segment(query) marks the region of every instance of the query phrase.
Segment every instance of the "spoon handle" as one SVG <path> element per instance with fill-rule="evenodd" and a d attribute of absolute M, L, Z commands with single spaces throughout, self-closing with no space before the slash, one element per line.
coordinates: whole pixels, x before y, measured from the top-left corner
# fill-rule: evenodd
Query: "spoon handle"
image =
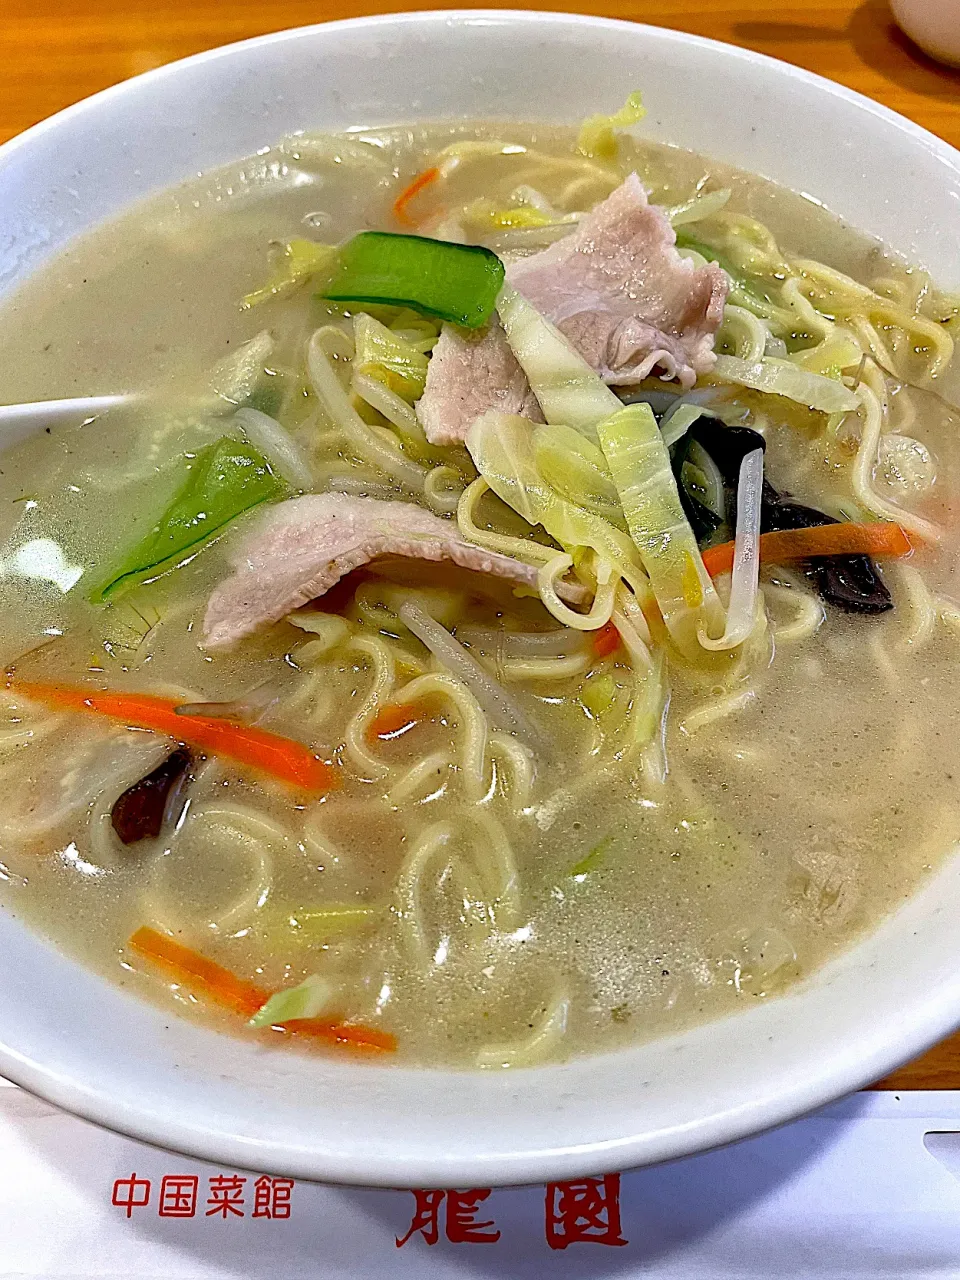
<path fill-rule="evenodd" d="M 5 405 L 0 405 L 0 446 L 7 447 L 48 427 L 82 423 L 108 410 L 130 402 L 134 397 L 124 394 L 60 399 Z"/>

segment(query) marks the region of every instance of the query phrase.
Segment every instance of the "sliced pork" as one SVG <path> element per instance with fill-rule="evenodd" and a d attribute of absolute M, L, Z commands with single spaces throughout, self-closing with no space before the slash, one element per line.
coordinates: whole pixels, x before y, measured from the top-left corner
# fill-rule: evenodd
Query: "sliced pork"
<path fill-rule="evenodd" d="M 462 567 L 507 579 L 536 590 L 537 570 L 507 556 L 486 551 L 459 538 L 456 525 L 410 503 L 330 494 L 300 496 L 265 510 L 232 556 L 233 573 L 216 588 L 208 603 L 204 624 L 204 643 L 207 648 L 220 648 L 231 644 L 327 592 L 341 577 L 383 555 L 400 556 L 433 561 L 449 560 Z"/>
<path fill-rule="evenodd" d="M 507 281 L 552 321 L 608 384 L 636 383 L 655 371 L 688 387 L 715 365 L 714 336 L 722 320 L 728 285 L 725 273 L 714 264 L 698 268 L 677 253 L 673 228 L 661 210 L 651 205 L 635 172 L 580 222 L 575 232 L 538 253 L 515 262 L 507 269 Z"/>
<path fill-rule="evenodd" d="M 542 412 L 526 378 L 509 345 L 497 318 L 480 334 L 445 323 L 429 363 L 424 394 L 415 408 L 429 442 L 440 445 L 462 443 L 472 422 L 483 413 L 491 409 L 527 417 L 538 423 L 544 422 Z"/>

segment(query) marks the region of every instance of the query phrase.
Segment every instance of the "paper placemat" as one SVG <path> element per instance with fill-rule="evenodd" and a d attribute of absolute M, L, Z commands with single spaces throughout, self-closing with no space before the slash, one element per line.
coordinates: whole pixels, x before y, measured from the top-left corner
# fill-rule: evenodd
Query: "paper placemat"
<path fill-rule="evenodd" d="M 680 1277 L 896 1277 L 960 1277 L 960 1093 L 859 1094 L 779 1131 L 713 1153 L 651 1169 L 576 1182 L 509 1190 L 470 1188 L 388 1192 L 331 1187 L 222 1168 L 149 1147 L 96 1128 L 11 1086 L 0 1089 L 0 1276 L 15 1277 L 192 1280 L 377 1280 L 397 1276 L 426 1280 L 559 1277 L 670 1280 Z"/>

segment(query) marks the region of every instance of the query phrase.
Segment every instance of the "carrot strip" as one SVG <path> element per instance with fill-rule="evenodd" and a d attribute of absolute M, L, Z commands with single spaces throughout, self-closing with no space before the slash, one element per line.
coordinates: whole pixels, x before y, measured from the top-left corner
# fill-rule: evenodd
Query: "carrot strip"
<path fill-rule="evenodd" d="M 401 736 L 421 722 L 426 717 L 422 710 L 411 704 L 387 704 L 374 716 L 367 729 L 367 738 L 372 744 L 378 740 L 393 739 Z"/>
<path fill-rule="evenodd" d="M 246 1018 L 252 1017 L 263 1005 L 269 997 L 269 992 L 253 984 L 240 979 L 228 970 L 149 926 L 142 926 L 132 935 L 128 944 L 132 949 L 212 1001 Z"/>
<path fill-rule="evenodd" d="M 839 555 L 864 554 L 876 557 L 904 557 L 912 554 L 913 546 L 905 531 L 898 524 L 891 522 L 877 522 L 868 524 L 838 523 L 762 534 L 759 541 L 761 562 L 783 563 L 793 560 Z M 732 571 L 735 543 L 729 542 L 704 550 L 702 559 L 710 576 Z"/>
<path fill-rule="evenodd" d="M 142 926 L 132 935 L 128 943 L 130 948 L 213 1002 L 248 1020 L 269 1000 L 270 993 L 257 985 L 241 979 L 225 968 L 149 926 Z M 346 1047 L 377 1052 L 396 1051 L 396 1039 L 392 1034 L 359 1024 L 347 1023 L 338 1020 L 298 1019 L 277 1026 L 281 1032 L 315 1038 Z"/>
<path fill-rule="evenodd" d="M 293 1019 L 284 1024 L 284 1029 L 295 1035 L 301 1035 L 324 1040 L 360 1049 L 382 1052 L 394 1052 L 397 1047 L 396 1037 L 389 1033 L 365 1025 L 315 1019 Z"/>
<path fill-rule="evenodd" d="M 177 715 L 177 701 L 146 694 L 91 690 L 70 686 L 8 679 L 7 686 L 33 701 L 58 709 L 95 712 L 135 727 L 149 729 L 213 754 L 230 758 L 291 785 L 310 792 L 324 792 L 337 784 L 336 772 L 303 744 L 252 726 L 245 726 L 223 718 Z"/>
<path fill-rule="evenodd" d="M 621 641 L 620 633 L 613 622 L 609 621 L 601 628 L 592 633 L 593 647 L 597 657 L 602 658 L 610 655 L 620 647 Z"/>
<path fill-rule="evenodd" d="M 393 210 L 396 220 L 403 225 L 412 227 L 416 225 L 416 221 L 407 213 L 407 206 L 420 192 L 437 180 L 440 176 L 440 168 L 435 166 L 425 170 L 416 176 L 397 198 L 393 205 Z"/>

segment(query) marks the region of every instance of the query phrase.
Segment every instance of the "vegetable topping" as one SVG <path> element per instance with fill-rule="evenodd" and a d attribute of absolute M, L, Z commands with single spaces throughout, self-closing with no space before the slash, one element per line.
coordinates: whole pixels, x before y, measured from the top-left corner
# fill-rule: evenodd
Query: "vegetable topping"
<path fill-rule="evenodd" d="M 256 506 L 282 496 L 286 487 L 260 452 L 248 444 L 226 437 L 200 450 L 188 461 L 185 479 L 153 529 L 116 564 L 90 596 L 92 603 L 104 603 L 124 592 L 188 562 L 205 545 L 237 517 Z"/>
<path fill-rule="evenodd" d="M 127 789 L 116 801 L 111 812 L 111 824 L 122 844 L 128 845 L 147 838 L 155 839 L 160 833 L 170 794 L 180 781 L 192 763 L 190 751 L 180 747 L 150 773 Z"/>
<path fill-rule="evenodd" d="M 491 250 L 477 246 L 461 245 L 419 236 L 370 231 L 358 234 L 341 247 L 338 268 L 331 282 L 322 290 L 322 296 L 335 301 L 406 306 L 471 329 L 482 327 L 491 318 L 504 277 L 504 265 Z"/>
<path fill-rule="evenodd" d="M 337 776 L 333 769 L 303 744 L 256 727 L 242 725 L 219 718 L 177 714 L 178 705 L 175 700 L 147 694 L 90 690 L 79 687 L 8 679 L 7 686 L 28 699 L 55 709 L 77 712 L 88 711 L 103 715 L 132 727 L 152 730 L 211 753 L 224 756 L 307 792 L 322 793 L 335 785 Z"/>
<path fill-rule="evenodd" d="M 174 979 L 216 1004 L 253 1022 L 260 1027 L 265 1023 L 257 1016 L 275 1000 L 280 1007 L 282 1030 L 357 1049 L 393 1052 L 396 1048 L 395 1037 L 376 1028 L 342 1022 L 335 1018 L 293 1017 L 293 1013 L 312 1004 L 308 997 L 289 1001 L 285 992 L 272 997 L 269 991 L 237 977 L 225 968 L 152 928 L 144 925 L 129 938 L 129 948 L 164 970 Z M 312 986 L 313 1005 L 317 1003 L 317 989 Z"/>

